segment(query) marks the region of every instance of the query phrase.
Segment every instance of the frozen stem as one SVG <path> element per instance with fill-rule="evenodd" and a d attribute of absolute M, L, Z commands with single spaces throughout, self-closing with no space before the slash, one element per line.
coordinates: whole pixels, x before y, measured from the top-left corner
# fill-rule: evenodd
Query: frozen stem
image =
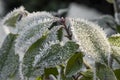
<path fill-rule="evenodd" d="M 70 32 L 70 27 L 66 26 L 65 20 L 66 19 L 62 17 L 60 23 L 61 21 L 61 24 L 65 27 L 63 27 L 65 30 L 67 34 L 66 37 L 70 40 L 72 40 L 72 34 Z"/>

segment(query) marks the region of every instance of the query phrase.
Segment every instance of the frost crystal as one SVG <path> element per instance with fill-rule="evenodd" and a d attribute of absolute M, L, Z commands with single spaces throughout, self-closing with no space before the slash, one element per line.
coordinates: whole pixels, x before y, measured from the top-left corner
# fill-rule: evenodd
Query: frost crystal
<path fill-rule="evenodd" d="M 119 34 L 115 34 L 110 37 L 120 37 L 120 34 L 118 33 Z"/>
<path fill-rule="evenodd" d="M 110 36 L 108 40 L 109 40 L 109 41 L 112 46 L 116 46 L 120 47 L 120 34 L 115 34 L 111 36 Z"/>
<path fill-rule="evenodd" d="M 29 26 L 38 24 L 47 22 L 51 22 L 51 23 L 56 21 L 57 20 L 59 19 L 52 16 L 52 15 L 47 12 L 34 12 L 30 14 L 26 17 L 21 19 L 23 20 L 19 21 L 16 25 L 17 27 L 17 31 L 18 33 L 22 31 L 23 30 L 29 29 Z"/>
<path fill-rule="evenodd" d="M 55 26 L 48 35 L 47 39 L 44 41 L 42 45 L 43 46 L 42 50 L 40 47 L 39 52 L 39 54 L 35 56 L 35 61 L 33 62 L 33 66 L 35 66 L 40 60 L 40 59 L 46 55 L 48 55 L 46 54 L 50 52 L 46 52 L 50 49 L 51 49 L 51 46 L 55 44 L 58 44 L 59 42 L 57 38 L 57 31 L 62 27 L 60 26 Z"/>
<path fill-rule="evenodd" d="M 21 35 L 20 33 L 17 39 L 16 38 L 15 50 L 17 54 L 22 55 L 23 53 L 23 56 L 20 57 L 21 61 L 23 57 L 25 53 L 32 44 L 44 35 L 46 35 L 46 34 L 48 31 L 47 27 L 48 27 L 52 24 L 50 23 L 42 23 L 40 24 L 41 25 L 37 24 L 33 26 L 30 26 L 28 30 L 25 30 L 21 32 Z"/>
<path fill-rule="evenodd" d="M 50 22 L 45 22 L 43 23 L 29 26 L 29 29 L 23 30 L 19 35 L 16 40 L 15 49 L 16 54 L 20 55 L 19 56 L 19 59 L 20 63 L 19 70 L 21 78 L 24 79 L 24 77 L 22 71 L 23 62 L 23 58 L 26 52 L 32 44 L 42 37 L 42 36 L 46 35 L 48 31 L 48 27 L 51 26 L 52 23 Z"/>
<path fill-rule="evenodd" d="M 71 26 L 71 30 L 75 39 L 76 39 L 78 44 L 79 44 L 80 48 L 81 51 L 88 55 L 93 56 L 91 57 L 95 59 L 95 60 L 104 62 L 104 58 L 106 63 L 107 61 L 106 59 L 108 58 L 110 51 L 110 46 L 108 42 L 105 34 L 101 28 L 99 26 L 85 20 L 77 19 L 70 19 L 72 18 L 69 19 Z"/>
<path fill-rule="evenodd" d="M 25 15 L 29 13 L 23 9 L 25 8 L 23 7 L 19 7 L 21 8 L 15 9 L 4 17 L 2 21 L 2 25 L 6 32 L 7 33 L 11 33 L 9 32 L 15 33 L 15 29 L 17 29 L 15 27 L 17 22 L 19 21 L 21 15 L 22 17 L 27 16 Z"/>
<path fill-rule="evenodd" d="M 15 9 L 11 12 L 8 14 L 6 15 L 8 16 L 5 16 L 2 22 L 4 25 L 6 21 L 12 17 L 24 12 L 27 12 L 23 9 L 25 8 L 21 6 L 20 8 L 16 9 Z"/>

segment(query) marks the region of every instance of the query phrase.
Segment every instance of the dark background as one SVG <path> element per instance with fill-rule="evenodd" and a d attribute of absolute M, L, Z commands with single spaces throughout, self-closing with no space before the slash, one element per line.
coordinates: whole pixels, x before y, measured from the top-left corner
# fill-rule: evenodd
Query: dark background
<path fill-rule="evenodd" d="M 56 11 L 63 8 L 68 8 L 69 4 L 73 2 L 80 4 L 83 4 L 89 7 L 97 9 L 99 11 L 104 14 L 109 14 L 114 15 L 113 5 L 109 3 L 105 0 L 3 0 L 4 4 L 5 2 L 5 6 L 6 12 L 4 13 L 6 13 L 12 10 L 17 7 L 21 6 L 22 4 L 25 8 L 25 9 L 31 12 L 34 11 L 40 11 L 44 10 L 49 11 Z"/>

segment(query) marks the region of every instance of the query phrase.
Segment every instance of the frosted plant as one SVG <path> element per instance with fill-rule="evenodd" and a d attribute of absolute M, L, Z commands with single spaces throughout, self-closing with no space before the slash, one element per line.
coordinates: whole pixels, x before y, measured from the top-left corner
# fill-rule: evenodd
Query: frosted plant
<path fill-rule="evenodd" d="M 19 70 L 20 70 L 20 74 L 22 79 L 24 78 L 21 71 L 22 71 L 22 67 L 23 59 L 24 55 L 30 46 L 40 38 L 45 35 L 46 35 L 48 31 L 47 27 L 51 25 L 51 23 L 47 22 L 48 23 L 43 23 L 34 25 L 34 28 L 33 26 L 29 28 L 29 29 L 25 31 L 25 30 L 20 34 L 16 40 L 15 49 L 16 54 L 18 54 L 20 58 L 19 57 L 20 60 L 19 61 L 21 62 Z"/>
<path fill-rule="evenodd" d="M 48 36 L 44 42 L 43 41 L 42 46 L 44 47 L 39 49 L 39 54 L 35 56 L 35 60 L 33 64 L 34 67 L 40 59 L 46 55 L 47 55 L 46 51 L 49 49 L 51 49 L 51 46 L 57 44 L 59 44 L 60 43 L 57 36 L 57 31 L 62 27 L 60 26 L 55 26 L 48 35 Z"/>
<path fill-rule="evenodd" d="M 110 44 L 113 46 L 117 46 L 120 47 L 120 34 L 118 33 L 119 34 L 115 34 L 109 37 Z"/>
<path fill-rule="evenodd" d="M 17 32 L 22 32 L 20 31 L 28 29 L 30 28 L 28 27 L 33 25 L 42 23 L 47 22 L 51 22 L 51 23 L 56 21 L 59 19 L 55 17 L 50 14 L 51 13 L 45 12 L 34 12 L 30 14 L 26 17 L 21 19 L 23 20 L 20 21 L 16 24 L 17 28 Z"/>
<path fill-rule="evenodd" d="M 77 42 L 80 46 L 80 50 L 86 54 L 91 56 L 91 57 L 95 59 L 95 61 L 100 61 L 104 62 L 104 59 L 106 63 L 107 61 L 107 57 L 109 56 L 110 52 L 110 46 L 108 42 L 105 34 L 101 28 L 97 25 L 92 23 L 85 20 L 77 19 L 73 19 L 71 18 L 69 19 L 70 23 L 74 38 L 78 41 Z"/>
<path fill-rule="evenodd" d="M 56 26 L 51 30 L 50 30 L 48 34 L 47 33 L 47 37 L 45 34 L 46 37 L 44 41 L 42 40 L 44 39 L 41 39 L 35 42 L 30 48 L 36 44 L 40 43 L 39 44 L 36 48 L 35 46 L 33 50 L 30 49 L 27 51 L 23 60 L 24 60 L 24 65 L 26 65 L 26 66 L 25 69 L 23 65 L 24 70 L 23 71 L 29 70 L 28 71 L 31 69 L 29 69 L 30 67 L 31 66 L 35 66 L 39 60 L 39 58 L 40 60 L 42 56 L 43 58 L 46 54 L 47 56 L 46 51 L 50 48 L 51 48 L 52 45 L 60 43 L 59 42 L 57 36 L 57 31 L 62 27 L 60 26 Z M 30 57 L 35 59 L 31 60 L 29 61 L 31 62 L 27 62 L 30 60 L 28 60 Z M 42 75 L 42 70 L 44 69 L 41 69 L 40 72 Z M 31 63 L 31 65 L 26 64 L 27 63 Z M 26 72 L 25 76 L 27 74 L 30 72 L 26 73 L 28 72 Z M 27 70 L 26 68 L 27 66 L 28 68 Z"/>
<path fill-rule="evenodd" d="M 22 7 L 20 7 L 7 15 L 2 21 L 2 25 L 6 28 L 12 28 L 16 32 L 11 31 L 8 29 L 6 30 L 9 34 L 5 41 L 0 49 L 0 80 L 11 80 L 15 79 L 22 80 L 49 80 L 51 75 L 53 75 L 56 80 L 93 80 L 99 79 L 104 80 L 112 80 L 118 78 L 114 69 L 112 65 L 112 60 L 113 58 L 116 62 L 120 63 L 120 53 L 119 55 L 120 48 L 119 50 L 120 44 L 120 35 L 118 34 L 110 36 L 108 40 L 105 34 L 101 28 L 97 25 L 82 19 L 64 18 L 62 18 L 56 17 L 47 12 L 37 12 L 29 13 Z M 94 66 L 92 66 L 88 63 L 84 61 L 84 55 L 89 56 L 93 58 Z M 108 62 L 110 62 L 111 65 L 108 65 Z M 120 72 L 119 70 L 116 72 Z"/>
<path fill-rule="evenodd" d="M 20 6 L 22 7 L 15 9 L 5 16 L 2 21 L 2 25 L 4 29 L 5 31 L 6 29 L 6 33 L 15 33 L 15 28 L 16 30 L 15 26 L 16 28 L 16 23 L 23 17 L 27 16 L 28 13 L 25 9 L 24 11 L 24 7 Z"/>

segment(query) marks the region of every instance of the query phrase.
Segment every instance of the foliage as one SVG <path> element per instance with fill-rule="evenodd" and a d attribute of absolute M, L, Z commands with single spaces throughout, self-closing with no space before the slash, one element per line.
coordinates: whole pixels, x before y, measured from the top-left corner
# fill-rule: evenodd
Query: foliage
<path fill-rule="evenodd" d="M 120 35 L 118 34 L 113 35 L 109 37 L 106 37 L 106 35 L 102 29 L 99 27 L 107 24 L 107 18 L 108 20 L 109 16 L 102 18 L 104 19 L 99 19 L 98 23 L 99 22 L 103 22 L 99 20 L 102 20 L 106 22 L 99 24 L 100 26 L 92 22 L 90 22 L 86 20 L 81 19 L 65 18 L 54 17 L 54 16 L 47 12 L 36 12 L 30 13 L 27 11 L 22 7 L 22 8 L 15 9 L 14 11 L 10 13 L 2 20 L 2 25 L 0 26 L 5 26 L 12 29 L 8 35 L 5 39 L 0 49 L 0 80 L 119 80 L 119 76 L 118 75 L 120 72 L 120 68 L 116 69 L 113 65 L 114 61 L 118 62 L 119 66 L 120 64 Z M 92 60 L 92 64 L 85 58 L 86 56 L 90 58 Z M 118 31 L 117 24 L 114 24 L 113 28 L 117 31 Z M 108 21 L 109 23 L 113 24 L 115 20 L 114 19 Z"/>

